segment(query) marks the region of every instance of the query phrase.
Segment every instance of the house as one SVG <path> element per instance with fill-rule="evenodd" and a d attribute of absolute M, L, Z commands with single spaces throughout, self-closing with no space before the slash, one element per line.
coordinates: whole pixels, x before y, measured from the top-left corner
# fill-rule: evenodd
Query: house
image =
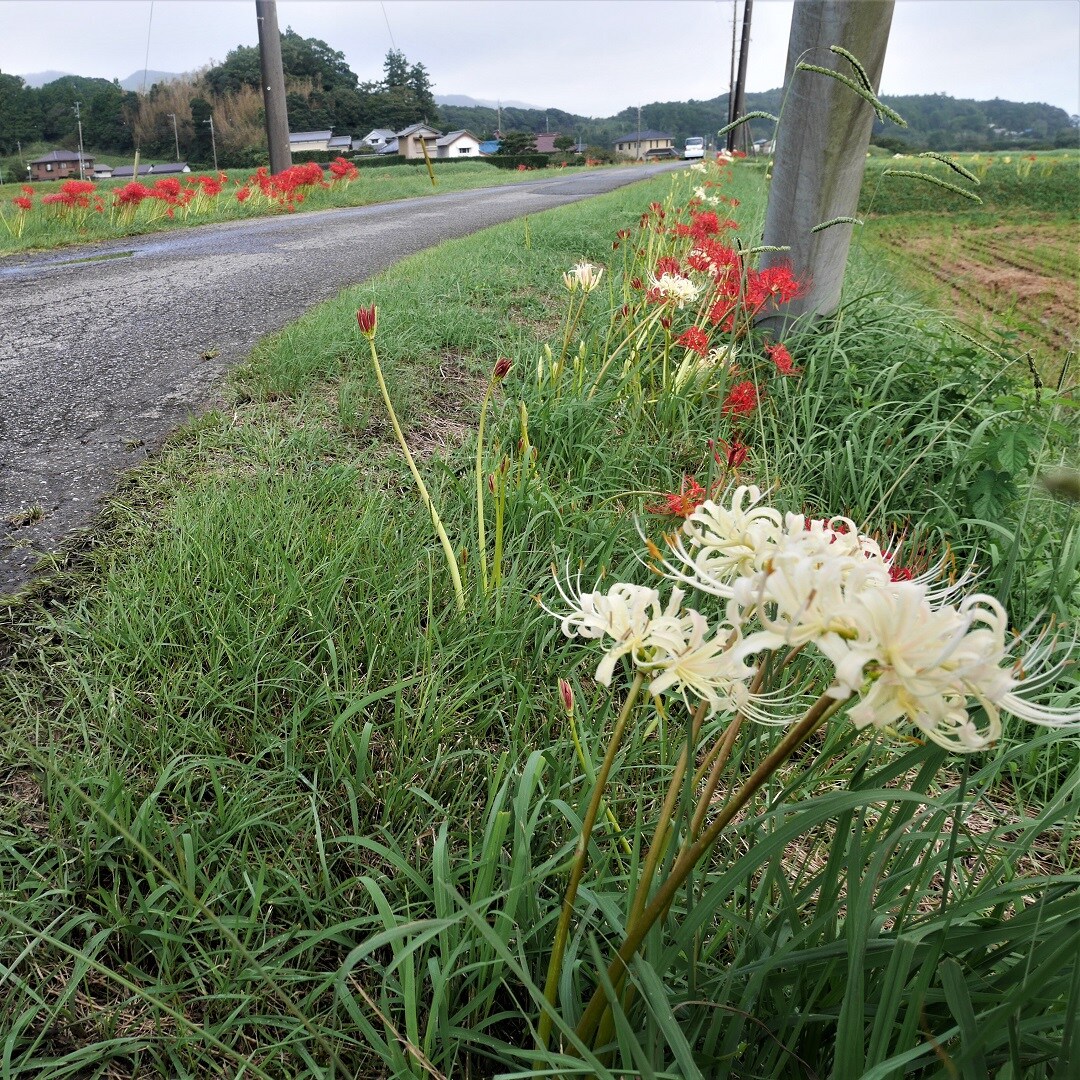
<path fill-rule="evenodd" d="M 155 176 L 168 174 L 185 173 L 191 173 L 191 166 L 186 162 L 172 162 L 163 164 L 151 165 L 150 170 L 151 174 Z"/>
<path fill-rule="evenodd" d="M 361 139 L 354 139 L 352 149 L 357 150 L 362 145 L 368 146 L 379 152 L 390 142 L 396 142 L 396 133 L 388 129 L 374 129 Z"/>
<path fill-rule="evenodd" d="M 80 158 L 78 153 L 65 150 L 54 150 L 28 163 L 30 171 L 29 180 L 36 181 L 59 179 L 78 178 L 80 174 L 79 162 Z M 88 177 L 94 172 L 94 158 L 84 153 L 82 157 L 82 176 Z"/>
<path fill-rule="evenodd" d="M 660 157 L 678 157 L 674 144 L 674 139 L 670 134 L 653 130 L 643 130 L 629 133 L 615 140 L 615 153 L 623 157 L 638 159 L 654 159 Z"/>
<path fill-rule="evenodd" d="M 333 135 L 332 130 L 319 131 L 289 132 L 289 148 L 292 153 L 315 152 L 328 152 L 330 141 Z"/>
<path fill-rule="evenodd" d="M 353 141 L 352 136 L 334 136 L 330 138 L 328 145 L 328 152 L 340 155 L 351 152 L 353 148 Z"/>
<path fill-rule="evenodd" d="M 480 157 L 480 140 L 467 130 L 463 129 L 446 134 L 436 140 L 436 157 L 441 158 L 458 158 L 463 156 Z"/>
<path fill-rule="evenodd" d="M 397 133 L 398 147 L 398 153 L 408 160 L 423 159 L 425 147 L 428 157 L 437 157 L 436 140 L 443 136 L 441 132 L 423 123 L 416 123 Z"/>
<path fill-rule="evenodd" d="M 559 138 L 559 132 L 538 134 L 535 137 L 535 152 L 540 153 L 551 154 L 556 153 L 555 140 Z"/>
<path fill-rule="evenodd" d="M 116 166 L 112 171 L 112 178 L 117 179 L 133 179 L 135 176 L 135 169 L 133 165 Z M 149 163 L 140 163 L 138 170 L 138 176 L 146 176 L 150 174 L 154 166 Z"/>
<path fill-rule="evenodd" d="M 398 154 L 399 150 L 399 144 L 396 137 L 387 142 L 386 144 L 376 150 L 377 156 L 388 156 Z"/>
<path fill-rule="evenodd" d="M 103 180 L 110 179 L 113 175 L 113 167 L 103 163 L 99 163 L 94 166 L 90 178 L 94 180 Z"/>

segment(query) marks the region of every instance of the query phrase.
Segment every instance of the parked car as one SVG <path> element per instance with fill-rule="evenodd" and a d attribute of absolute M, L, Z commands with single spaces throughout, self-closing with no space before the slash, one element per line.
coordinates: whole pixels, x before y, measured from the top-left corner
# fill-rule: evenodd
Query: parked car
<path fill-rule="evenodd" d="M 701 137 L 691 137 L 686 139 L 682 159 L 699 159 L 704 158 L 705 152 L 705 140 Z"/>

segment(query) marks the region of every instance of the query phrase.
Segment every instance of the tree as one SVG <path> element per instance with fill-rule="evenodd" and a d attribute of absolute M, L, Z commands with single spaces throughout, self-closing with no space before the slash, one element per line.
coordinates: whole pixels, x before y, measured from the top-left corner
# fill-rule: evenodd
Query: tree
<path fill-rule="evenodd" d="M 559 135 L 554 141 L 554 145 L 555 149 L 565 152 L 573 149 L 575 145 L 575 139 L 569 135 Z"/>
<path fill-rule="evenodd" d="M 0 153 L 15 153 L 18 143 L 34 141 L 40 138 L 40 111 L 35 93 L 27 88 L 21 77 L 0 73 Z"/>
<path fill-rule="evenodd" d="M 536 151 L 536 142 L 534 133 L 518 131 L 511 131 L 503 135 L 497 153 L 501 155 L 516 156 L 532 153 Z"/>
<path fill-rule="evenodd" d="M 407 84 L 415 96 L 417 106 L 422 112 L 425 118 L 435 118 L 439 112 L 432 91 L 432 85 L 427 71 L 423 63 L 415 63 L 409 70 Z"/>
<path fill-rule="evenodd" d="M 384 62 L 384 77 L 382 83 L 384 89 L 392 89 L 398 87 L 404 87 L 408 85 L 409 73 L 408 61 L 400 50 L 392 49 L 387 52 Z"/>

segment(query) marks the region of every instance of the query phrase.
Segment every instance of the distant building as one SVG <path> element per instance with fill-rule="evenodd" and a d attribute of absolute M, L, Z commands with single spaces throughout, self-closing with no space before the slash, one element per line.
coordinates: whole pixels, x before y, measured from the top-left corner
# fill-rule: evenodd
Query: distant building
<path fill-rule="evenodd" d="M 150 173 L 155 176 L 161 175 L 181 173 L 191 173 L 191 166 L 186 162 L 169 162 L 150 166 Z"/>
<path fill-rule="evenodd" d="M 643 130 L 629 133 L 615 140 L 615 153 L 621 156 L 636 159 L 651 159 L 669 157 L 678 157 L 671 134 L 653 130 Z"/>
<path fill-rule="evenodd" d="M 398 153 L 408 160 L 423 159 L 425 147 L 428 156 L 433 158 L 437 156 L 437 140 L 443 136 L 441 132 L 422 123 L 416 123 L 397 133 L 398 147 Z"/>
<path fill-rule="evenodd" d="M 399 150 L 398 138 L 394 137 L 375 151 L 378 156 L 388 156 L 398 154 Z"/>
<path fill-rule="evenodd" d="M 329 145 L 333 135 L 332 130 L 319 131 L 289 132 L 289 148 L 292 153 L 315 152 L 325 152 L 329 150 Z"/>
<path fill-rule="evenodd" d="M 78 178 L 80 174 L 78 153 L 65 150 L 54 150 L 29 162 L 30 180 L 35 181 L 58 179 Z M 94 170 L 94 158 L 84 153 L 82 159 L 83 164 L 82 171 L 84 177 L 89 178 Z"/>
<path fill-rule="evenodd" d="M 491 156 L 497 153 L 501 144 L 500 139 L 496 138 L 489 140 L 484 140 L 479 145 L 479 156 Z"/>
<path fill-rule="evenodd" d="M 397 138 L 395 131 L 387 129 L 374 129 L 361 139 L 354 139 L 352 149 L 359 149 L 362 144 L 379 151 L 386 147 L 389 142 L 396 142 Z"/>
<path fill-rule="evenodd" d="M 353 147 L 353 140 L 351 136 L 335 136 L 331 137 L 328 143 L 328 151 L 339 155 L 351 152 Z"/>
<path fill-rule="evenodd" d="M 441 158 L 456 158 L 464 156 L 480 157 L 480 140 L 469 131 L 462 129 L 440 137 L 436 141 L 436 157 Z"/>

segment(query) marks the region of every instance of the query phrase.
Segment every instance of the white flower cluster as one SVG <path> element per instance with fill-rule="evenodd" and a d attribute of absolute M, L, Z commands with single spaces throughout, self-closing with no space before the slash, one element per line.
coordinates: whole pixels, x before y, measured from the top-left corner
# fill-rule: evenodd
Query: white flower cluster
<path fill-rule="evenodd" d="M 1019 662 L 1012 658 L 1006 612 L 995 598 L 978 593 L 955 600 L 956 589 L 935 592 L 927 578 L 894 581 L 889 556 L 848 519 L 812 520 L 765 506 L 757 487 L 740 486 L 725 504 L 707 500 L 688 518 L 662 570 L 677 583 L 665 608 L 656 590 L 618 583 L 605 594 L 561 595 L 573 609 L 561 619 L 566 635 L 612 639 L 596 678 L 607 686 L 620 656 L 629 655 L 636 667 L 653 675 L 652 694 L 674 689 L 707 701 L 712 711 L 737 707 L 758 720 L 776 720 L 748 690 L 757 654 L 813 646 L 831 662 L 835 674 L 827 695 L 840 701 L 859 696 L 848 712 L 856 726 L 890 729 L 905 721 L 945 748 L 965 753 L 988 748 L 1000 738 L 1002 711 L 1048 727 L 1080 726 L 1080 710 L 1052 709 L 1018 695 L 1018 689 L 1039 689 L 1060 673 L 1060 665 L 1042 671 L 1053 648 L 1044 641 Z M 725 601 L 725 618 L 712 628 L 698 611 L 683 608 L 684 586 Z"/>
<path fill-rule="evenodd" d="M 719 206 L 721 202 L 721 198 L 708 192 L 704 186 L 698 186 L 693 189 L 693 197 L 705 204 L 713 206 Z"/>
<path fill-rule="evenodd" d="M 661 299 L 667 302 L 671 302 L 676 308 L 681 309 L 687 304 L 697 299 L 701 291 L 701 287 L 687 278 L 677 274 L 665 273 L 660 276 L 650 275 L 649 284 L 649 289 Z"/>
<path fill-rule="evenodd" d="M 591 292 L 598 286 L 605 270 L 587 261 L 582 261 L 563 274 L 564 282 L 568 290 L 572 293 L 579 289 L 585 293 Z"/>

